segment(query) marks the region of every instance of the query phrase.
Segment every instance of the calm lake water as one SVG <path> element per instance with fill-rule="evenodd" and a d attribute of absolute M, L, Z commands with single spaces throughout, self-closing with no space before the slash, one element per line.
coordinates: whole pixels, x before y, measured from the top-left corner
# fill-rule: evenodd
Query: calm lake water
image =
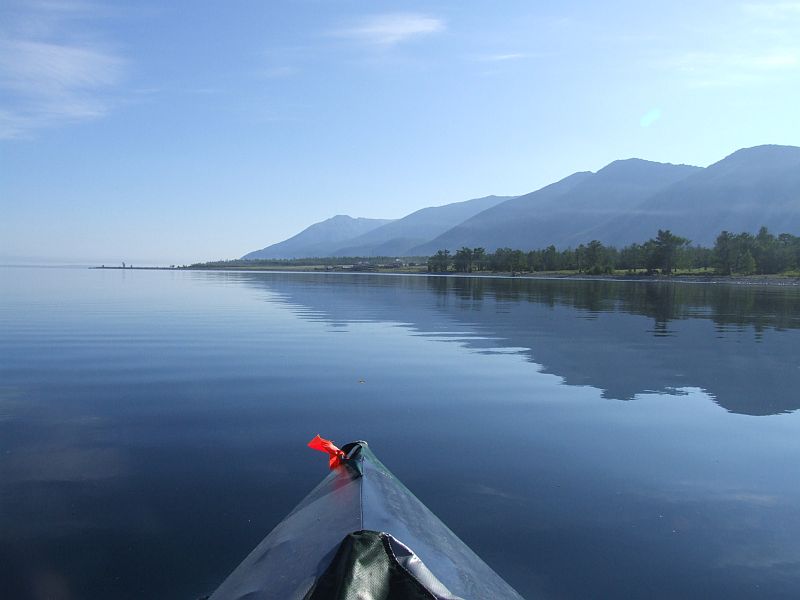
<path fill-rule="evenodd" d="M 316 432 L 339 442 L 366 438 L 380 459 L 466 542 L 526 598 L 798 598 L 800 584 L 800 289 L 713 285 L 470 279 L 405 276 L 2 268 L 0 272 L 0 597 L 12 599 L 195 599 L 210 591 L 328 471 L 324 457 L 304 447 Z"/>

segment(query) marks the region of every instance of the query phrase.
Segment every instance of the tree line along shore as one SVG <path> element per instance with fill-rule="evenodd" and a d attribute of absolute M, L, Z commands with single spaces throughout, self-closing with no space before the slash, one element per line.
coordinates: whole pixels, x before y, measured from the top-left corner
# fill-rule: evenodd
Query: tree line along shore
<path fill-rule="evenodd" d="M 594 240 L 576 247 L 560 250 L 552 245 L 542 249 L 527 251 L 503 247 L 489 253 L 482 247 L 473 248 L 463 247 L 454 253 L 444 249 L 429 257 L 414 257 L 402 259 L 394 257 L 336 257 L 283 259 L 227 260 L 193 264 L 182 268 L 194 269 L 277 270 L 303 270 L 474 274 L 509 273 L 514 275 L 537 274 L 580 275 L 637 275 L 738 277 L 760 275 L 787 277 L 800 277 L 800 237 L 785 233 L 775 235 L 762 226 L 757 234 L 722 232 L 717 236 L 713 247 L 694 245 L 687 239 L 666 230 L 659 230 L 656 236 L 642 243 L 635 243 L 619 248 Z"/>
<path fill-rule="evenodd" d="M 626 274 L 671 275 L 680 274 L 713 274 L 718 276 L 771 275 L 800 276 L 800 237 L 785 233 L 776 236 L 763 227 L 755 235 L 745 232 L 736 234 L 726 231 L 719 233 L 712 248 L 691 244 L 689 240 L 666 230 L 659 230 L 656 236 L 642 243 L 635 243 L 619 248 L 605 245 L 597 240 L 560 251 L 554 246 L 527 252 L 504 247 L 490 253 L 481 248 L 462 248 L 454 253 L 442 249 L 428 259 L 427 267 L 430 272 L 441 273 L 449 272 L 466 273 L 486 271 L 520 273 L 556 272 L 593 275 Z"/>

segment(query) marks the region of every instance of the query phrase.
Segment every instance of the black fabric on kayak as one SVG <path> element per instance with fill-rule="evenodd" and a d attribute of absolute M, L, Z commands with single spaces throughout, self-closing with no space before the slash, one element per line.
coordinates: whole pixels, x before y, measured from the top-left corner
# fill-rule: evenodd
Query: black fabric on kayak
<path fill-rule="evenodd" d="M 256 547 L 211 596 L 209 600 L 343 600 L 351 598 L 382 600 L 408 599 L 522 600 L 520 596 L 473 552 L 379 462 L 364 441 L 342 447 L 348 457 L 336 468 Z M 345 576 L 348 570 L 367 587 L 379 579 L 373 595 L 318 595 L 330 592 L 337 576 Z M 393 586 L 412 586 L 416 583 L 427 596 L 394 595 Z M 367 563 L 356 564 L 360 557 Z"/>
<path fill-rule="evenodd" d="M 408 550 L 387 534 L 373 531 L 360 531 L 349 534 L 342 542 L 332 562 L 326 571 L 317 581 L 306 600 L 461 600 L 450 594 L 438 580 L 417 559 L 415 572 L 407 569 L 395 553 L 398 543 L 404 551 Z"/>

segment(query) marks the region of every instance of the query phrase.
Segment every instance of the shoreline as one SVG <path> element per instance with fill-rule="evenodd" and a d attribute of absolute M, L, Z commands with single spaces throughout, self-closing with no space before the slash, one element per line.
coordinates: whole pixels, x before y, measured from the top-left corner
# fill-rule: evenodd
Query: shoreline
<path fill-rule="evenodd" d="M 507 272 L 441 273 L 433 273 L 421 270 L 405 271 L 390 269 L 369 271 L 365 270 L 330 270 L 310 267 L 306 268 L 230 267 L 226 268 L 216 267 L 212 268 L 196 267 L 115 267 L 89 267 L 90 269 L 132 271 L 209 271 L 232 272 L 294 273 L 331 274 L 404 275 L 455 278 L 521 279 L 532 280 L 564 280 L 587 281 L 631 282 L 678 283 L 703 284 L 723 284 L 761 286 L 800 287 L 800 276 L 764 275 L 733 275 L 729 276 L 708 274 L 700 275 L 649 275 L 641 274 L 599 275 L 553 272 L 512 274 Z"/>

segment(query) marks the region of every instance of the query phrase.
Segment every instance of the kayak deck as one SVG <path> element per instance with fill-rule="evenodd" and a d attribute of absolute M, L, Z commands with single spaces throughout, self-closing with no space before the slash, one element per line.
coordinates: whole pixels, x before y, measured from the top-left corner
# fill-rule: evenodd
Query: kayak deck
<path fill-rule="evenodd" d="M 366 600 L 415 599 L 436 600 L 473 599 L 522 600 L 520 596 L 451 531 L 378 460 L 365 442 L 354 442 L 343 447 L 344 458 L 312 492 L 256 547 L 211 596 L 210 600 L 276 599 L 287 600 Z"/>

